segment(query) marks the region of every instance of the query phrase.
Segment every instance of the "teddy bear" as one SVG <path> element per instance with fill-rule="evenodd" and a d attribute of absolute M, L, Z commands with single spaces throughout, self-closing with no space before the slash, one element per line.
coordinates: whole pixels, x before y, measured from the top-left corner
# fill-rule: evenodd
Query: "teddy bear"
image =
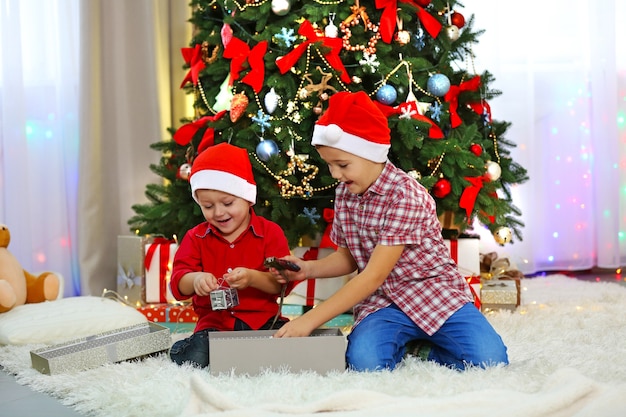
<path fill-rule="evenodd" d="M 60 286 L 60 277 L 52 272 L 44 272 L 37 276 L 31 274 L 23 269 L 17 259 L 9 252 L 8 247 L 10 240 L 10 230 L 6 225 L 0 224 L 0 313 L 4 313 L 18 306 L 29 303 L 37 303 L 47 301 L 54 300 L 58 297 Z"/>

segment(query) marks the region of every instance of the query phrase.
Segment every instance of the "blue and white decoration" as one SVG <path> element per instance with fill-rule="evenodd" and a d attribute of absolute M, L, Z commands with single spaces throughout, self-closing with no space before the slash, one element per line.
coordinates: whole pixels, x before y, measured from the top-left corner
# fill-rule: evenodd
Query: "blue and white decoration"
<path fill-rule="evenodd" d="M 376 95 L 376 99 L 381 103 L 387 105 L 392 105 L 397 98 L 397 92 L 395 88 L 391 85 L 385 84 L 377 91 Z"/>

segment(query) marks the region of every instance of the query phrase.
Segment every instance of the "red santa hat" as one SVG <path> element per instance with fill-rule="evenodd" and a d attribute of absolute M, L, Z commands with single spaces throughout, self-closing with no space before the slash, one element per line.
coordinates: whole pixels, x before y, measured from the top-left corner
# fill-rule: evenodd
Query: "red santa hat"
<path fill-rule="evenodd" d="M 390 132 L 387 119 L 364 91 L 354 93 L 348 92 L 341 92 L 334 94 L 330 97 L 328 109 L 317 121 L 313 132 L 312 145 L 322 145 L 336 148 L 375 162 L 386 162 L 390 143 Z"/>
<path fill-rule="evenodd" d="M 256 184 L 253 176 L 252 167 L 247 150 L 225 143 L 209 147 L 198 155 L 193 162 L 189 180 L 193 198 L 197 202 L 196 190 L 201 189 L 217 190 L 231 194 L 244 199 L 254 204 L 256 200 Z"/>

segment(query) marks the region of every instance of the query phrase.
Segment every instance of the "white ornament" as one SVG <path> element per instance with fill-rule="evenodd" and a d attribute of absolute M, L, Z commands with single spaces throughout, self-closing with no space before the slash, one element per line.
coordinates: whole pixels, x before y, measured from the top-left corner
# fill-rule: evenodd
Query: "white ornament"
<path fill-rule="evenodd" d="M 495 162 L 491 161 L 487 161 L 485 165 L 486 176 L 492 181 L 495 181 L 499 179 L 501 175 L 501 168 L 499 164 Z"/>
<path fill-rule="evenodd" d="M 279 16 L 283 16 L 289 13 L 291 6 L 290 2 L 287 0 L 272 0 L 271 3 L 271 8 L 272 12 Z"/>
<path fill-rule="evenodd" d="M 265 95 L 264 102 L 266 109 L 269 114 L 273 114 L 277 107 L 279 102 L 279 97 L 277 93 L 275 92 L 274 88 L 271 88 L 269 92 Z"/>
<path fill-rule="evenodd" d="M 499 227 L 494 233 L 494 239 L 498 244 L 503 245 L 512 241 L 512 234 L 511 230 L 507 227 Z"/>
<path fill-rule="evenodd" d="M 335 16 L 335 13 L 331 13 L 329 16 L 329 23 L 325 28 L 324 33 L 325 31 L 325 36 L 331 38 L 337 38 L 338 36 L 338 29 L 333 20 Z"/>

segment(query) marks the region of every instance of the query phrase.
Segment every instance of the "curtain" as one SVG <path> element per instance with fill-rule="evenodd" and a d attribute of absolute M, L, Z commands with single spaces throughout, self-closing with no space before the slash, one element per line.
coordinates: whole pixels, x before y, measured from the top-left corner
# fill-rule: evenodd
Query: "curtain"
<path fill-rule="evenodd" d="M 525 273 L 560 270 L 583 270 L 595 267 L 617 268 L 626 264 L 626 57 L 623 53 L 626 46 L 626 1 L 620 0 L 599 3 L 585 0 L 551 0 L 536 8 L 517 1 L 465 0 L 461 13 L 475 14 L 474 28 L 486 29 L 474 49 L 476 72 L 487 70 L 495 76 L 494 88 L 502 91 L 502 95 L 491 103 L 494 118 L 512 122 L 506 138 L 518 144 L 511 156 L 528 169 L 530 180 L 512 190 L 516 205 L 523 211 L 523 241 L 501 247 L 478 225 L 474 231 L 481 236 L 482 252 L 495 251 L 511 260 Z"/>
<path fill-rule="evenodd" d="M 33 273 L 46 270 L 58 271 L 65 278 L 65 295 L 100 294 L 104 288 L 115 288 L 117 271 L 117 235 L 131 234 L 126 222 L 133 214 L 131 205 L 145 202 L 145 184 L 161 180 L 148 169 L 160 156 L 148 146 L 158 140 L 170 138 L 165 128 L 178 125 L 182 116 L 190 116 L 189 99 L 178 87 L 184 75 L 180 48 L 189 45 L 190 31 L 188 3 L 177 0 L 0 0 L 0 222 L 9 226 L 13 237 L 9 248 L 26 270 Z M 467 18 L 474 13 L 474 28 L 486 30 L 473 49 L 475 57 L 467 71 L 490 71 L 502 95 L 490 103 L 495 118 L 512 122 L 506 138 L 518 144 L 511 156 L 529 170 L 530 181 L 512 188 L 515 204 L 523 211 L 523 240 L 500 247 L 483 227 L 476 225 L 473 231 L 481 236 L 481 252 L 495 251 L 513 261 L 526 273 L 555 270 L 582 270 L 594 267 L 615 268 L 626 264 L 626 56 L 617 52 L 626 49 L 626 0 L 603 2 L 601 6 L 588 0 L 553 0 L 535 8 L 515 1 L 465 0 L 459 11 Z"/>
<path fill-rule="evenodd" d="M 0 0 L 0 222 L 8 226 L 11 233 L 10 251 L 27 271 L 35 274 L 50 270 L 63 275 L 65 293 L 74 294 L 80 291 L 78 253 L 76 244 L 77 226 L 77 183 L 79 176 L 78 149 L 80 144 L 78 125 L 79 58 L 78 49 L 78 0 L 69 0 L 56 2 L 32 0 Z"/>
<path fill-rule="evenodd" d="M 188 42 L 190 35 L 180 27 L 190 26 L 186 21 L 187 3 L 175 0 L 82 0 L 81 5 L 81 37 L 84 41 L 81 48 L 80 133 L 81 138 L 78 225 L 79 257 L 82 294 L 100 295 L 104 289 L 116 289 L 117 265 L 117 236 L 132 234 L 126 221 L 133 215 L 132 204 L 145 202 L 145 184 L 159 182 L 161 178 L 150 171 L 149 165 L 158 163 L 161 154 L 149 148 L 151 143 L 170 138 L 166 128 L 176 125 L 174 117 L 180 118 L 173 110 L 173 79 L 183 79 L 171 70 L 172 56 L 174 46 L 179 57 L 180 42 Z M 169 38 L 176 35 L 174 43 Z"/>

